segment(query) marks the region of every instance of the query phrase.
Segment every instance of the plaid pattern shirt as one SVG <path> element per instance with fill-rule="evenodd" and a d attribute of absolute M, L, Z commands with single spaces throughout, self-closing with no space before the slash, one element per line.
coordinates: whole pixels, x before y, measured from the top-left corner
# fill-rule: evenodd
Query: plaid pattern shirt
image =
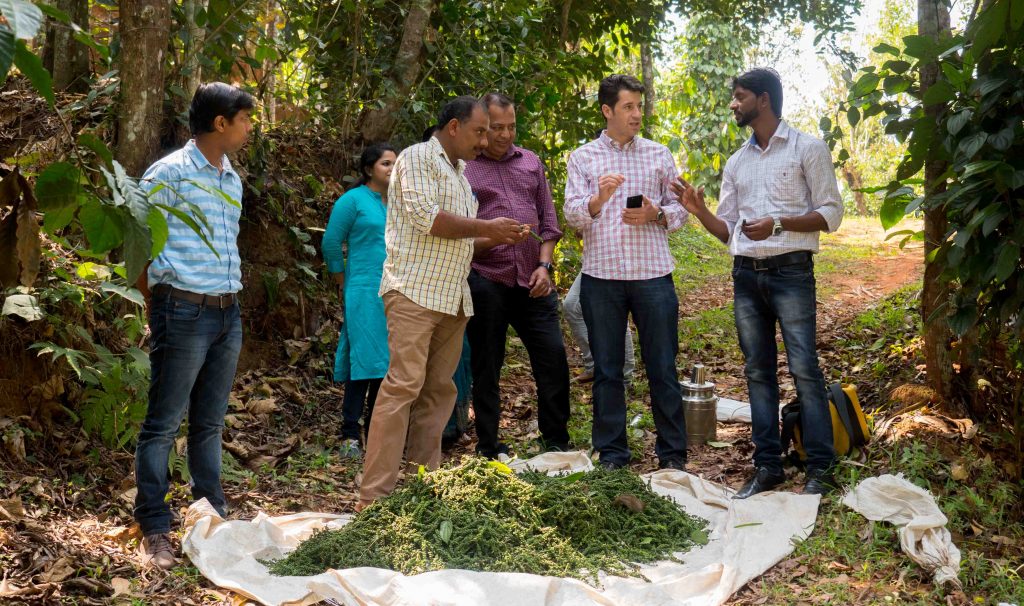
<path fill-rule="evenodd" d="M 823 141 L 792 128 L 781 121 L 766 149 L 761 149 L 753 135 L 727 162 L 724 169 L 717 216 L 728 224 L 730 235 L 729 250 L 732 255 L 762 258 L 798 251 L 819 252 L 819 232 L 800 232 L 786 231 L 761 241 L 749 240 L 740 229 L 742 221 L 769 217 L 799 216 L 815 210 L 826 220 L 829 232 L 835 231 L 842 221 L 844 210 L 829 149 Z"/>
<path fill-rule="evenodd" d="M 209 231 L 200 223 L 209 241 L 210 246 L 189 226 L 167 211 L 162 211 L 167 219 L 168 237 L 165 246 L 148 268 L 147 280 L 150 288 L 158 284 L 166 284 L 179 289 L 196 293 L 213 295 L 239 292 L 242 288 L 240 259 L 237 242 L 241 212 L 242 181 L 226 156 L 222 158 L 222 171 L 213 166 L 191 139 L 184 147 L 162 158 L 149 167 L 140 181 L 140 187 L 148 193 L 160 185 L 164 186 L 150 196 L 150 202 L 177 209 L 191 216 L 190 202 L 201 210 L 209 226 Z M 211 190 L 220 190 L 239 203 L 239 207 L 230 204 Z"/>
<path fill-rule="evenodd" d="M 639 136 L 620 146 L 603 131 L 599 138 L 580 147 L 570 155 L 563 211 L 568 224 L 581 233 L 584 242 L 583 273 L 600 279 L 617 280 L 641 280 L 657 278 L 671 273 L 675 266 L 674 258 L 669 249 L 667 233 L 681 228 L 688 216 L 671 191 L 670 184 L 678 175 L 673 157 L 667 147 Z M 626 197 L 643 194 L 665 213 L 667 228 L 653 222 L 643 225 L 626 225 L 621 216 L 626 204 Z M 623 174 L 626 180 L 614 193 L 596 217 L 591 217 L 588 207 L 590 199 L 598 192 L 598 180 L 603 174 Z"/>
<path fill-rule="evenodd" d="M 474 238 L 453 239 L 439 238 L 428 233 L 440 211 L 471 218 L 476 216 L 477 204 L 469 183 L 464 176 L 465 162 L 459 160 L 457 168 L 451 165 L 439 141 L 432 137 L 428 142 L 414 145 L 402 151 L 395 164 L 387 196 L 388 206 L 385 228 L 386 257 L 379 295 L 395 290 L 422 307 L 445 314 L 457 315 L 461 306 L 466 316 L 473 314 L 471 293 L 467 281 L 473 256 Z"/>
<path fill-rule="evenodd" d="M 465 174 L 473 189 L 479 204 L 478 219 L 509 217 L 522 223 L 531 225 L 542 241 L 557 240 L 562 236 L 543 165 L 535 153 L 512 145 L 503 158 L 496 161 L 483 154 L 467 164 Z M 481 276 L 509 287 L 529 288 L 530 278 L 538 266 L 541 244 L 531 237 L 516 245 L 499 245 L 476 257 L 472 266 Z"/>

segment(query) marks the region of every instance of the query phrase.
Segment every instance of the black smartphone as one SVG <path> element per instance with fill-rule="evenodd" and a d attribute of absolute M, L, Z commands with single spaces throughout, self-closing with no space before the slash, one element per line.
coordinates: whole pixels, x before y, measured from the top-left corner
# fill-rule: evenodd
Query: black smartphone
<path fill-rule="evenodd" d="M 626 198 L 626 208 L 632 209 L 641 208 L 642 206 L 643 199 L 642 195 L 633 195 Z"/>

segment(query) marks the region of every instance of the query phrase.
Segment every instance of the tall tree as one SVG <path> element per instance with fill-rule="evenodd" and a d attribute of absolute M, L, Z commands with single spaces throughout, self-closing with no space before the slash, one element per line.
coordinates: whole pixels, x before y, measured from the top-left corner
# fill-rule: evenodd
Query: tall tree
<path fill-rule="evenodd" d="M 922 311 L 924 327 L 924 344 L 926 367 L 929 385 L 945 403 L 953 404 L 952 362 L 950 349 L 951 333 L 945 314 L 950 297 L 950 284 L 943 274 L 942 264 L 927 261 L 947 238 L 948 224 L 943 205 L 928 205 L 928 200 L 945 191 L 945 180 L 943 176 L 947 168 L 947 162 L 930 156 L 924 163 L 924 174 L 925 182 L 924 251 L 926 262 L 922 295 Z M 950 20 L 946 0 L 918 0 L 918 34 L 937 41 L 951 36 Z M 937 59 L 921 66 L 920 72 L 922 98 L 926 95 L 928 89 L 935 84 L 939 76 L 939 67 Z M 925 113 L 937 122 L 946 106 L 944 102 L 925 104 Z"/>
<path fill-rule="evenodd" d="M 71 25 L 48 18 L 47 32 L 43 55 L 44 66 L 52 73 L 53 89 L 72 92 L 83 92 L 88 90 L 88 80 L 91 72 L 88 48 L 74 39 L 74 30 Z M 88 0 L 55 0 L 54 7 L 68 15 L 70 21 L 85 31 L 89 31 L 89 19 Z"/>
<path fill-rule="evenodd" d="M 435 7 L 435 0 L 410 0 L 403 27 L 401 41 L 393 60 L 390 75 L 383 88 L 382 106 L 367 113 L 363 121 L 362 138 L 366 141 L 376 141 L 388 139 L 396 123 L 398 111 L 409 97 L 422 68 L 424 35 Z"/>
<path fill-rule="evenodd" d="M 123 0 L 119 6 L 121 43 L 120 60 L 121 90 L 116 157 L 130 175 L 141 175 L 147 165 L 155 159 L 160 149 L 160 131 L 163 120 L 164 78 L 164 53 L 168 47 L 170 24 L 169 2 L 165 0 Z"/>

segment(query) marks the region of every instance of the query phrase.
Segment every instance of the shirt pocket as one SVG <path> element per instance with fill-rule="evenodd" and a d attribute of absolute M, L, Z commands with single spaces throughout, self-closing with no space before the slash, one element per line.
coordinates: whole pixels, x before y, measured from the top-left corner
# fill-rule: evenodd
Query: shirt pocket
<path fill-rule="evenodd" d="M 801 163 L 797 160 L 786 160 L 774 172 L 769 191 L 774 200 L 782 202 L 791 202 L 803 200 L 806 193 L 806 184 Z"/>

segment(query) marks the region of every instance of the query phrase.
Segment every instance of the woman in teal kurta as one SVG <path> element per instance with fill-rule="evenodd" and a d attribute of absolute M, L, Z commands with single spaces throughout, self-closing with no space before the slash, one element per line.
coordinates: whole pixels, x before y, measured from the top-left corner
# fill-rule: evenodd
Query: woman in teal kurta
<path fill-rule="evenodd" d="M 354 457 L 360 455 L 360 420 L 366 410 L 365 427 L 369 427 L 370 417 L 379 386 L 388 369 L 387 329 L 383 303 L 378 294 L 385 257 L 384 231 L 386 212 L 385 196 L 393 165 L 397 157 L 394 147 L 380 142 L 365 149 L 360 158 L 361 179 L 358 186 L 348 191 L 336 201 L 323 237 L 322 249 L 329 271 L 341 290 L 343 317 L 334 368 L 334 381 L 346 383 L 342 412 L 342 456 Z M 343 258 L 343 244 L 347 245 L 347 256 Z"/>

